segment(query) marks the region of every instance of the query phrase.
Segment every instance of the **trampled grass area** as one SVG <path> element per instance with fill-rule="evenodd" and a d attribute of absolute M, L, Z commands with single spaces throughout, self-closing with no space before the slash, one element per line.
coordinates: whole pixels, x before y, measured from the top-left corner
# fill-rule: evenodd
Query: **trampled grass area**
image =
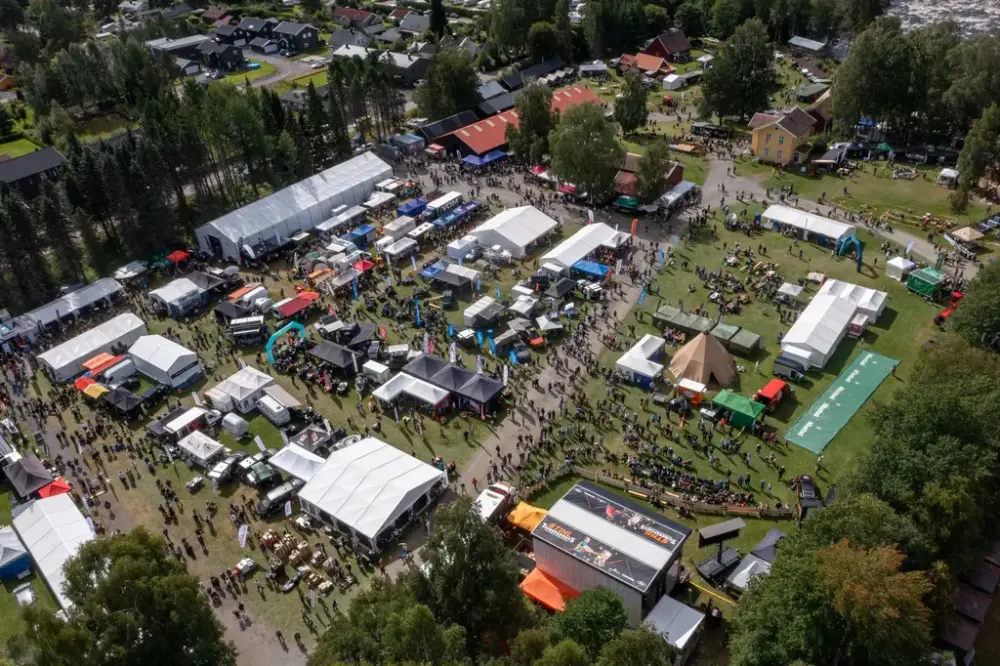
<path fill-rule="evenodd" d="M 0 155 L 6 154 L 13 158 L 19 157 L 37 150 L 39 147 L 28 139 L 21 138 L 4 143 L 0 143 Z"/>

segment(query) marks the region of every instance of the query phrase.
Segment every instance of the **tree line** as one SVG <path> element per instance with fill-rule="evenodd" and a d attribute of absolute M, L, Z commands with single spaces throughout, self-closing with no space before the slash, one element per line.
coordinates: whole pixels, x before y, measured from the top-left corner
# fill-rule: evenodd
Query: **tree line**
<path fill-rule="evenodd" d="M 912 373 L 887 404 L 877 404 L 870 417 L 873 434 L 872 448 L 840 486 L 835 504 L 813 515 L 782 543 L 769 576 L 756 578 L 740 600 L 731 645 L 734 666 L 760 666 L 791 663 L 908 665 L 928 662 L 933 637 L 950 623 L 956 579 L 981 564 L 985 551 L 1000 535 L 1000 462 L 1000 429 L 991 409 L 995 398 L 1000 398 L 1000 358 L 996 353 L 996 333 L 1000 328 L 1000 268 L 990 264 L 969 285 L 966 298 L 949 324 L 955 333 L 947 333 L 917 359 Z"/>
<path fill-rule="evenodd" d="M 284 107 L 275 91 L 247 87 L 242 91 L 221 82 L 204 85 L 188 79 L 175 88 L 162 63 L 129 37 L 117 43 L 70 47 L 45 64 L 34 66 L 39 79 L 64 81 L 79 73 L 71 93 L 64 84 L 30 87 L 29 97 L 41 116 L 40 127 L 65 103 L 111 109 L 134 121 L 137 128 L 119 141 L 82 145 L 73 134 L 49 137 L 63 148 L 67 159 L 62 179 L 46 186 L 41 196 L 27 203 L 10 190 L 0 192 L 0 236 L 16 240 L 0 247 L 0 282 L 6 306 L 18 312 L 52 298 L 59 285 L 106 273 L 122 258 L 149 258 L 188 237 L 198 224 L 335 164 L 351 155 L 350 124 L 363 136 L 380 140 L 398 126 L 404 110 L 388 69 L 376 59 L 331 62 L 328 72 L 330 94 L 324 100 L 312 85 L 302 92 L 306 100 L 302 113 Z"/>

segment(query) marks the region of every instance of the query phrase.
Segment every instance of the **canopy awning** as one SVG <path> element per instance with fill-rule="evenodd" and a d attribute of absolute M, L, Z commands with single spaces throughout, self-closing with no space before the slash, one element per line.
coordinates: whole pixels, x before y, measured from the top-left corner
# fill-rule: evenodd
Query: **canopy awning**
<path fill-rule="evenodd" d="M 43 498 L 69 493 L 72 491 L 72 487 L 70 483 L 66 481 L 63 477 L 59 477 L 39 490 L 38 495 Z"/>
<path fill-rule="evenodd" d="M 529 597 L 554 612 L 563 612 L 566 607 L 566 600 L 580 596 L 577 591 L 554 578 L 548 576 L 537 567 L 520 583 L 521 590 Z"/>
<path fill-rule="evenodd" d="M 184 250 L 176 250 L 167 255 L 166 259 L 173 263 L 178 264 L 189 259 L 191 255 L 190 253 Z"/>
<path fill-rule="evenodd" d="M 514 526 L 530 532 L 546 517 L 547 511 L 524 502 L 519 502 L 517 506 L 508 514 L 507 519 Z"/>

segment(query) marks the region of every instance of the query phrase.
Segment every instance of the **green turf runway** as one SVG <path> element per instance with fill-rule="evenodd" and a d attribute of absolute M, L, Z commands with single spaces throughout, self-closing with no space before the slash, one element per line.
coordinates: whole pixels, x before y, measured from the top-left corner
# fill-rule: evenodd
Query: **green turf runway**
<path fill-rule="evenodd" d="M 848 422 L 892 371 L 899 361 L 874 352 L 864 351 L 837 378 L 830 386 L 793 425 L 786 433 L 787 440 L 818 455 Z"/>

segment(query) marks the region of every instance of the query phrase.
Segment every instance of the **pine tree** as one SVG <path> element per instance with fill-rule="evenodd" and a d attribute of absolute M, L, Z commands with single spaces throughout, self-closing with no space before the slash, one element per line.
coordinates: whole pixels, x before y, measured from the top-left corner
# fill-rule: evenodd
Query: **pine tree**
<path fill-rule="evenodd" d="M 312 161 L 316 168 L 321 168 L 329 163 L 330 157 L 330 150 L 327 140 L 327 134 L 328 114 L 312 82 L 310 82 L 306 92 L 307 102 L 305 114 L 307 133 L 311 145 Z"/>
<path fill-rule="evenodd" d="M 48 181 L 43 188 L 41 195 L 34 207 L 37 228 L 43 229 L 52 258 L 52 263 L 56 268 L 56 277 L 63 283 L 69 284 L 81 281 L 84 274 L 83 267 L 64 208 L 61 193 L 52 181 Z"/>
<path fill-rule="evenodd" d="M 282 131 L 275 141 L 271 149 L 271 169 L 273 186 L 277 189 L 293 182 L 296 178 L 297 147 L 289 131 Z"/>
<path fill-rule="evenodd" d="M 97 225 L 82 208 L 74 208 L 71 213 L 71 226 L 79 236 L 87 257 L 87 263 L 96 275 L 106 275 L 109 268 L 109 259 L 97 231 Z"/>
<path fill-rule="evenodd" d="M 338 162 L 350 157 L 351 153 L 350 139 L 347 126 L 342 109 L 339 102 L 333 95 L 331 90 L 328 100 L 328 121 L 330 141 L 329 147 L 333 154 L 334 158 Z"/>
<path fill-rule="evenodd" d="M 430 22 L 429 29 L 434 35 L 436 39 L 440 40 L 447 30 L 447 18 L 443 4 L 443 0 L 431 0 L 430 15 Z"/>

